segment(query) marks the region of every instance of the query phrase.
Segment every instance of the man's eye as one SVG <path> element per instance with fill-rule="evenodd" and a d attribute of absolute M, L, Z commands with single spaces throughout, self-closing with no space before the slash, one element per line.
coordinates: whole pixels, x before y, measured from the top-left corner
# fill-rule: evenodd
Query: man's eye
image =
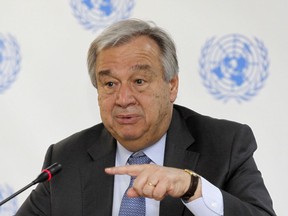
<path fill-rule="evenodd" d="M 134 82 L 137 82 L 135 83 L 139 85 L 144 84 L 144 80 L 142 79 L 138 79 Z"/>
<path fill-rule="evenodd" d="M 113 87 L 114 85 L 114 83 L 112 82 L 107 82 L 105 85 L 109 87 Z"/>

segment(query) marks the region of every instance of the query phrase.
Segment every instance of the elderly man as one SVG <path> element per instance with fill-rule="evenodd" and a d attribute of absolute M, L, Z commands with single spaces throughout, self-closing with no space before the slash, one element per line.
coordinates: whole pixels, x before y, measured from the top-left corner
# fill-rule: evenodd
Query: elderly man
<path fill-rule="evenodd" d="M 39 184 L 18 211 L 17 216 L 45 215 L 58 216 L 104 216 L 109 215 L 130 216 L 142 215 L 152 216 L 227 215 L 240 216 L 275 215 L 270 198 L 253 158 L 253 154 L 256 149 L 256 143 L 252 132 L 248 126 L 233 122 L 204 116 L 186 108 L 174 104 L 178 90 L 178 65 L 175 47 L 173 41 L 161 28 L 140 20 L 125 20 L 112 25 L 92 42 L 88 55 L 88 66 L 91 80 L 97 91 L 102 123 L 73 135 L 49 148 L 45 158 L 44 167 L 56 162 L 62 163 L 63 171 L 50 182 Z"/>

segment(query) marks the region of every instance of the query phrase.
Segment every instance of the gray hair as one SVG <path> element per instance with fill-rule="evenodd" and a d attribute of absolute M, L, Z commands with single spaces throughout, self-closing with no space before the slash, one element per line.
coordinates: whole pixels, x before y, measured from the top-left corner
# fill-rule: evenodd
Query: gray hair
<path fill-rule="evenodd" d="M 143 36 L 147 36 L 155 41 L 158 45 L 160 49 L 161 55 L 161 59 L 164 70 L 164 80 L 168 82 L 177 74 L 179 69 L 175 45 L 171 37 L 165 31 L 158 27 L 152 22 L 146 22 L 141 20 L 135 19 L 127 19 L 129 20 L 124 20 L 111 25 L 111 26 L 106 29 L 92 42 L 88 51 L 87 64 L 90 77 L 92 83 L 97 89 L 96 76 L 96 63 L 97 55 L 104 49 L 122 45 L 128 43 L 132 39 L 136 37 Z"/>

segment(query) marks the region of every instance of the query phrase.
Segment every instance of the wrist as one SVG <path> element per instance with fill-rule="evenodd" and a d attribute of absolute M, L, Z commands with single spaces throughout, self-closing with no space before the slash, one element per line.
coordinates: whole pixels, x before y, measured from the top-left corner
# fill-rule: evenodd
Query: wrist
<path fill-rule="evenodd" d="M 181 199 L 185 202 L 189 202 L 201 196 L 201 191 L 199 191 L 199 184 L 201 183 L 200 180 L 200 176 L 194 172 L 190 170 L 186 169 L 183 170 L 191 176 L 190 184 L 187 191 L 181 197 Z M 193 197 L 197 195 L 197 197 Z"/>

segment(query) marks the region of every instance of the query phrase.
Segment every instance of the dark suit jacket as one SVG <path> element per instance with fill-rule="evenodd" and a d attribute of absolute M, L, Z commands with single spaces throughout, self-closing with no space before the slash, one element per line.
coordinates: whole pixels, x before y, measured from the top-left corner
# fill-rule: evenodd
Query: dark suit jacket
<path fill-rule="evenodd" d="M 263 182 L 261 175 L 256 166 L 253 157 L 253 153 L 256 149 L 256 143 L 252 132 L 248 126 L 233 122 L 215 119 L 198 114 L 186 108 L 174 105 L 172 122 L 168 130 L 166 143 L 164 165 L 183 169 L 185 168 L 193 170 L 221 189 L 224 201 L 224 215 L 240 216 L 275 215 L 272 208 L 272 202 Z M 21 216 L 45 215 L 60 216 L 108 216 L 112 214 L 113 185 L 114 177 L 105 174 L 104 168 L 115 165 L 116 141 L 104 127 L 102 123 L 69 137 L 48 149 L 43 168 L 55 162 L 62 163 L 63 170 L 49 182 L 39 184 L 24 203 L 16 215 Z M 160 204 L 160 216 L 189 216 L 193 215 L 183 204 L 179 198 L 166 197 Z"/>

